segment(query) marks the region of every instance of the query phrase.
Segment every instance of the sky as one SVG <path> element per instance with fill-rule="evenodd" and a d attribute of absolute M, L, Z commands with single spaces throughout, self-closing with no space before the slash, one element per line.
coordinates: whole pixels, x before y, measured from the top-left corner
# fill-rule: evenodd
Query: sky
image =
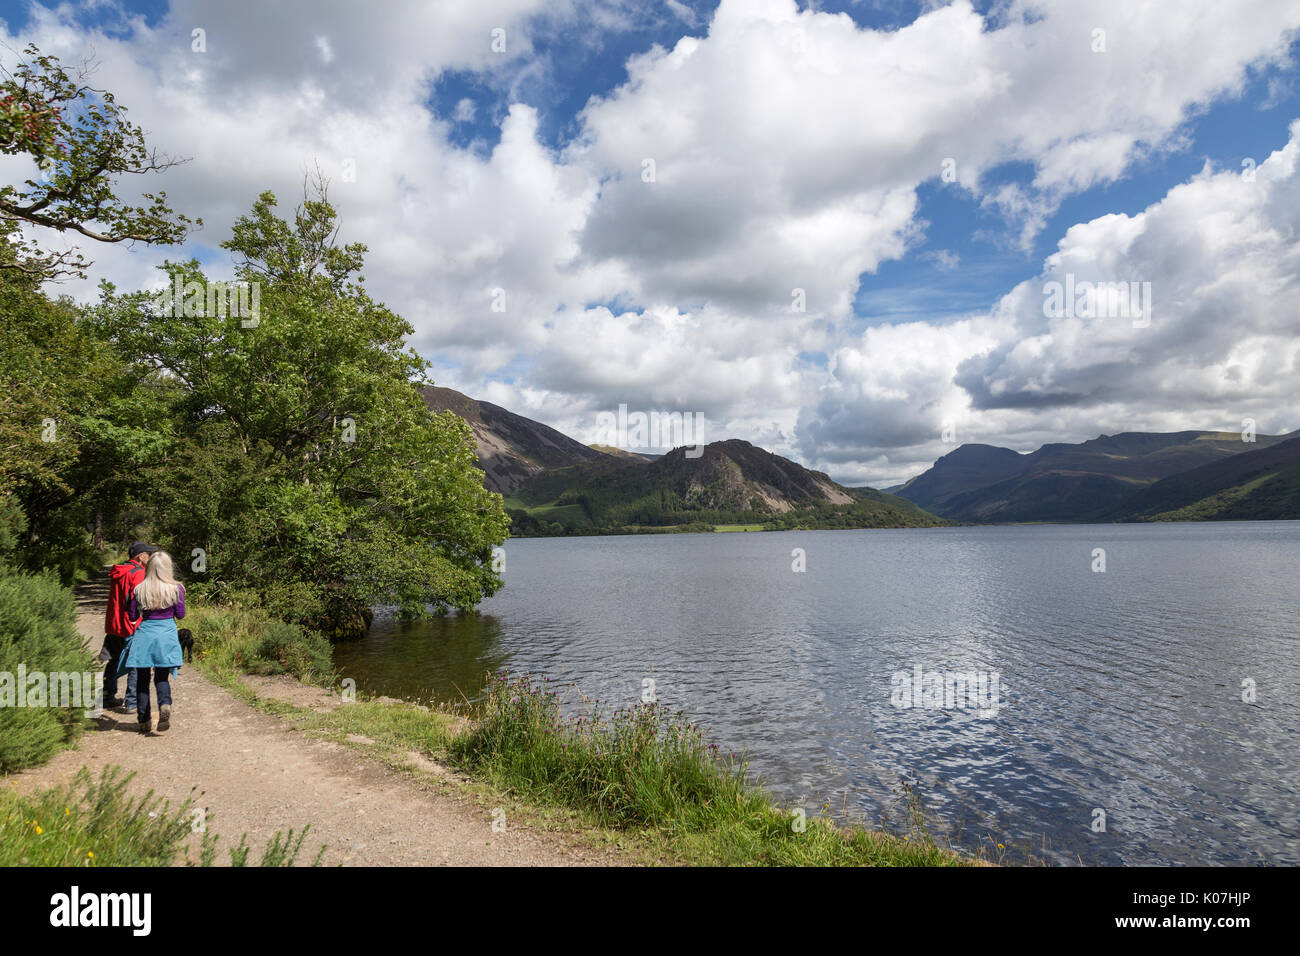
<path fill-rule="evenodd" d="M 90 302 L 103 278 L 123 289 L 157 287 L 161 261 L 199 258 L 211 278 L 231 278 L 234 266 L 219 244 L 264 189 L 291 211 L 312 168 L 327 175 L 345 240 L 367 244 L 366 288 L 409 321 L 436 382 L 544 422 L 586 443 L 605 439 L 603 412 L 680 412 L 703 421 L 705 441 L 741 437 L 850 485 L 890 486 L 915 475 L 963 441 L 1022 450 L 1131 430 L 1240 429 L 1247 418 L 1265 435 L 1300 427 L 1300 0 L 889 2 L 541 0 L 282 0 L 157 0 L 52 4 L 0 0 L 0 63 L 11 69 L 25 44 L 94 67 L 94 84 L 113 91 L 154 147 L 189 162 L 121 190 L 165 190 L 174 208 L 206 222 L 181 248 L 84 246 L 94 265 L 87 280 L 62 283 L 56 290 Z M 1102 309 L 1054 307 L 1050 288 L 1123 282 L 1141 319 Z M 5 183 L 31 175 L 24 157 L 0 157 Z M 73 241 L 32 232 L 54 248 Z"/>

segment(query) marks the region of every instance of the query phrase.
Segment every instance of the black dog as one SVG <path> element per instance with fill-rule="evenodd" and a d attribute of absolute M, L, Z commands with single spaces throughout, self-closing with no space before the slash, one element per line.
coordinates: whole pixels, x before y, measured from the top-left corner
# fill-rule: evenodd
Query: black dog
<path fill-rule="evenodd" d="M 194 639 L 190 630 L 186 628 L 180 628 L 178 632 L 179 643 L 184 653 L 187 662 L 192 662 Z"/>

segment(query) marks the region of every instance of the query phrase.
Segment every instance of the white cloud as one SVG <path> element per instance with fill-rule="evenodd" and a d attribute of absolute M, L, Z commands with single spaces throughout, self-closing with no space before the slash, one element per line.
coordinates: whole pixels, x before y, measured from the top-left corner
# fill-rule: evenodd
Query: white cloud
<path fill-rule="evenodd" d="M 1108 215 L 1070 227 L 1039 277 L 1016 285 L 985 317 L 942 325 L 919 323 L 867 330 L 856 343 L 838 350 L 831 383 L 818 404 L 805 409 L 799 428 L 804 454 L 814 461 L 869 464 L 873 481 L 907 478 L 946 450 L 939 443 L 941 422 L 955 422 L 960 441 L 992 440 L 1025 451 L 1047 440 L 1075 440 L 1124 430 L 1235 429 L 1244 417 L 1254 418 L 1262 431 L 1280 433 L 1300 427 L 1300 236 L 1300 121 L 1295 122 L 1287 145 L 1258 166 L 1251 181 L 1238 170 L 1204 171 L 1137 215 Z M 1069 273 L 1079 282 L 1150 282 L 1154 304 L 1147 326 L 1130 318 L 1046 316 L 1044 287 Z"/>
<path fill-rule="evenodd" d="M 453 118 L 456 122 L 465 123 L 471 122 L 475 119 L 476 111 L 474 102 L 468 98 L 462 98 L 457 103 L 453 112 Z"/>
<path fill-rule="evenodd" d="M 972 436 L 1011 442 L 1088 437 L 1098 418 L 1208 426 L 1240 408 L 1296 418 L 1284 381 L 1297 359 L 1284 327 L 1296 272 L 1294 146 L 1260 166 L 1253 193 L 1231 175 L 1207 173 L 1140 215 L 1105 217 L 1071 228 L 1047 269 L 1150 280 L 1156 291 L 1156 320 L 1141 336 L 1093 323 L 1044 320 L 1035 284 L 1014 288 L 989 315 L 859 330 L 850 313 L 859 275 L 906 255 L 923 238 L 916 189 L 955 160 L 958 188 L 1005 216 L 1019 242 L 1030 242 L 1066 196 L 1123 175 L 1137 159 L 1186 146 L 1188 117 L 1240 88 L 1251 68 L 1281 58 L 1300 19 L 1300 0 L 1184 3 L 1176 9 L 1111 0 L 1087 4 L 1005 2 L 986 21 L 964 0 L 934 9 L 897 31 L 861 30 L 846 16 L 797 9 L 792 0 L 723 0 L 706 33 L 631 58 L 627 84 L 592 99 L 578 118 L 577 136 L 557 153 L 540 142 L 538 110 L 517 102 L 502 113 L 499 144 L 462 149 L 450 142 L 450 127 L 493 109 L 463 97 L 444 122 L 427 108 L 432 81 L 450 70 L 476 71 L 502 89 L 548 73 L 533 44 L 540 23 L 568 25 L 581 44 L 600 44 L 587 33 L 641 22 L 629 5 L 500 0 L 470 4 L 393 3 L 379 16 L 350 2 L 228 3 L 176 0 L 158 23 L 125 18 L 93 33 L 68 22 L 69 11 L 36 7 L 23 37 L 0 36 L 14 50 L 31 40 L 72 62 L 94 49 L 100 84 L 114 91 L 159 148 L 193 162 L 130 188 L 166 189 L 175 206 L 208 222 L 185 250 L 88 249 L 102 274 L 124 287 L 143 286 L 162 257 L 224 257 L 215 247 L 260 191 L 271 188 L 291 207 L 311 166 L 331 176 L 347 239 L 369 243 L 368 287 L 417 327 L 416 346 L 438 361 L 442 382 L 580 431 L 597 410 L 619 404 L 704 411 L 718 434 L 737 434 L 866 481 L 899 479 L 930 461 L 942 416 L 954 416 Z M 993 182 L 988 171 L 1008 162 L 1030 163 L 1033 173 L 1018 183 Z M 930 253 L 940 270 L 967 265 L 947 250 Z M 491 30 L 507 30 L 507 54 L 491 52 Z M 191 29 L 207 30 L 207 53 L 191 51 Z M 1092 30 L 1106 29 L 1106 53 L 1092 53 Z M 792 310 L 792 290 L 805 290 L 807 312 Z M 491 310 L 496 288 L 505 289 L 506 311 Z M 642 181 L 643 160 L 654 159 L 654 182 Z"/>

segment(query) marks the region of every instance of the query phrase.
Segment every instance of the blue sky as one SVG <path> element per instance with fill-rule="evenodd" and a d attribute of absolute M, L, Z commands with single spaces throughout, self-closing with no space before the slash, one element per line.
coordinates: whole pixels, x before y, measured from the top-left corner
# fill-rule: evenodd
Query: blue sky
<path fill-rule="evenodd" d="M 1027 248 L 997 211 L 982 207 L 978 197 L 935 178 L 922 184 L 919 214 L 928 224 L 924 238 L 905 259 L 888 261 L 874 274 L 863 272 L 853 314 L 864 324 L 911 320 L 916 316 L 984 310 L 1012 285 L 1033 275 L 1069 225 L 1114 212 L 1135 214 L 1161 198 L 1170 187 L 1197 174 L 1207 161 L 1219 168 L 1238 168 L 1245 157 L 1260 160 L 1287 143 L 1289 122 L 1300 114 L 1300 83 L 1284 69 L 1271 68 L 1253 73 L 1239 95 L 1219 100 L 1190 117 L 1183 129 L 1188 141 L 1184 148 L 1156 150 L 1119 178 L 1066 198 Z M 662 17 L 590 42 L 575 42 L 568 31 L 538 34 L 531 39 L 545 70 L 540 76 L 506 83 L 496 71 L 452 71 L 437 78 L 427 100 L 430 111 L 450 120 L 458 103 L 467 99 L 476 107 L 473 121 L 455 123 L 452 140 L 460 147 L 488 152 L 499 142 L 500 122 L 511 102 L 527 102 L 541 111 L 541 139 L 551 149 L 561 151 L 578 132 L 577 116 L 592 96 L 603 96 L 627 81 L 626 60 L 657 45 L 671 47 L 684 35 L 704 36 L 715 3 L 692 3 L 698 22 L 694 26 L 674 17 Z M 799 3 L 800 7 L 848 15 L 859 27 L 893 29 L 911 22 L 923 11 L 921 3 Z M 988 183 L 1029 182 L 1035 173 L 1032 164 L 1017 161 L 994 168 L 985 175 Z M 957 254 L 962 269 L 944 268 L 943 252 Z M 1291 45 L 1292 58 L 1300 57 L 1299 39 Z M 531 60 L 517 69 L 516 77 L 536 62 Z M 975 8 L 987 14 L 991 4 L 978 3 Z"/>

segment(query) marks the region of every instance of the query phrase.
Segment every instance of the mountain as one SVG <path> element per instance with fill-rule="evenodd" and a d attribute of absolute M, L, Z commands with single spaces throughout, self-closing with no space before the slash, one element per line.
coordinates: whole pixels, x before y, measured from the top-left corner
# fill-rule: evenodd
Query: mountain
<path fill-rule="evenodd" d="M 427 386 L 423 390 L 424 401 L 436 412 L 451 411 L 467 421 L 474 433 L 479 466 L 485 474 L 484 486 L 505 496 L 513 496 L 532 477 L 542 472 L 610 457 L 571 438 L 548 426 L 523 417 L 494 404 L 475 400 L 453 389 Z"/>
<path fill-rule="evenodd" d="M 1245 452 L 1162 479 L 1130 496 L 1111 517 L 1126 520 L 1152 521 L 1300 519 L 1300 437 L 1291 436 L 1284 440 L 1253 451 Z"/>
<path fill-rule="evenodd" d="M 1258 436 L 1254 444 L 1243 443 L 1238 433 L 1186 431 L 1171 433 L 1132 432 L 1096 438 L 1077 444 L 1051 443 L 1023 456 L 1010 449 L 986 445 L 964 445 L 938 460 L 929 470 L 904 484 L 896 493 L 936 514 L 958 521 L 985 522 L 1077 521 L 1111 520 L 1108 516 L 1125 513 L 1123 504 L 1140 490 L 1159 480 L 1281 442 L 1286 436 Z"/>
<path fill-rule="evenodd" d="M 597 460 L 540 473 L 519 490 L 529 521 L 515 514 L 517 530 L 536 533 L 535 524 L 554 533 L 553 523 L 568 529 L 633 529 L 735 524 L 771 527 L 888 527 L 931 525 L 942 523 L 910 502 L 870 489 L 847 489 L 826 476 L 739 439 L 708 443 L 697 458 L 688 457 L 686 448 L 678 448 L 652 461 Z"/>
<path fill-rule="evenodd" d="M 1025 457 L 1010 449 L 982 444 L 963 444 L 952 452 L 938 459 L 929 470 L 903 484 L 895 493 L 930 509 L 943 506 L 948 500 L 973 488 L 983 487 L 1020 472 L 1025 469 Z"/>
<path fill-rule="evenodd" d="M 711 529 L 717 526 L 777 528 L 927 527 L 948 522 L 1048 522 L 1300 518 L 1300 433 L 1282 436 L 1259 435 L 1252 445 L 1235 433 L 1199 431 L 1105 435 L 1078 444 L 1051 443 L 1029 454 L 986 444 L 965 444 L 937 460 L 926 472 L 889 491 L 841 486 L 827 476 L 739 439 L 709 443 L 695 459 L 683 447 L 658 456 L 581 443 L 552 428 L 451 389 L 428 386 L 423 395 L 431 409 L 456 413 L 470 423 L 486 487 L 506 497 L 514 535 L 567 534 Z"/>
<path fill-rule="evenodd" d="M 651 455 L 628 451 L 614 446 L 602 444 L 592 444 L 588 447 L 614 457 L 635 461 L 646 462 L 652 461 L 661 456 L 655 455 Z"/>

